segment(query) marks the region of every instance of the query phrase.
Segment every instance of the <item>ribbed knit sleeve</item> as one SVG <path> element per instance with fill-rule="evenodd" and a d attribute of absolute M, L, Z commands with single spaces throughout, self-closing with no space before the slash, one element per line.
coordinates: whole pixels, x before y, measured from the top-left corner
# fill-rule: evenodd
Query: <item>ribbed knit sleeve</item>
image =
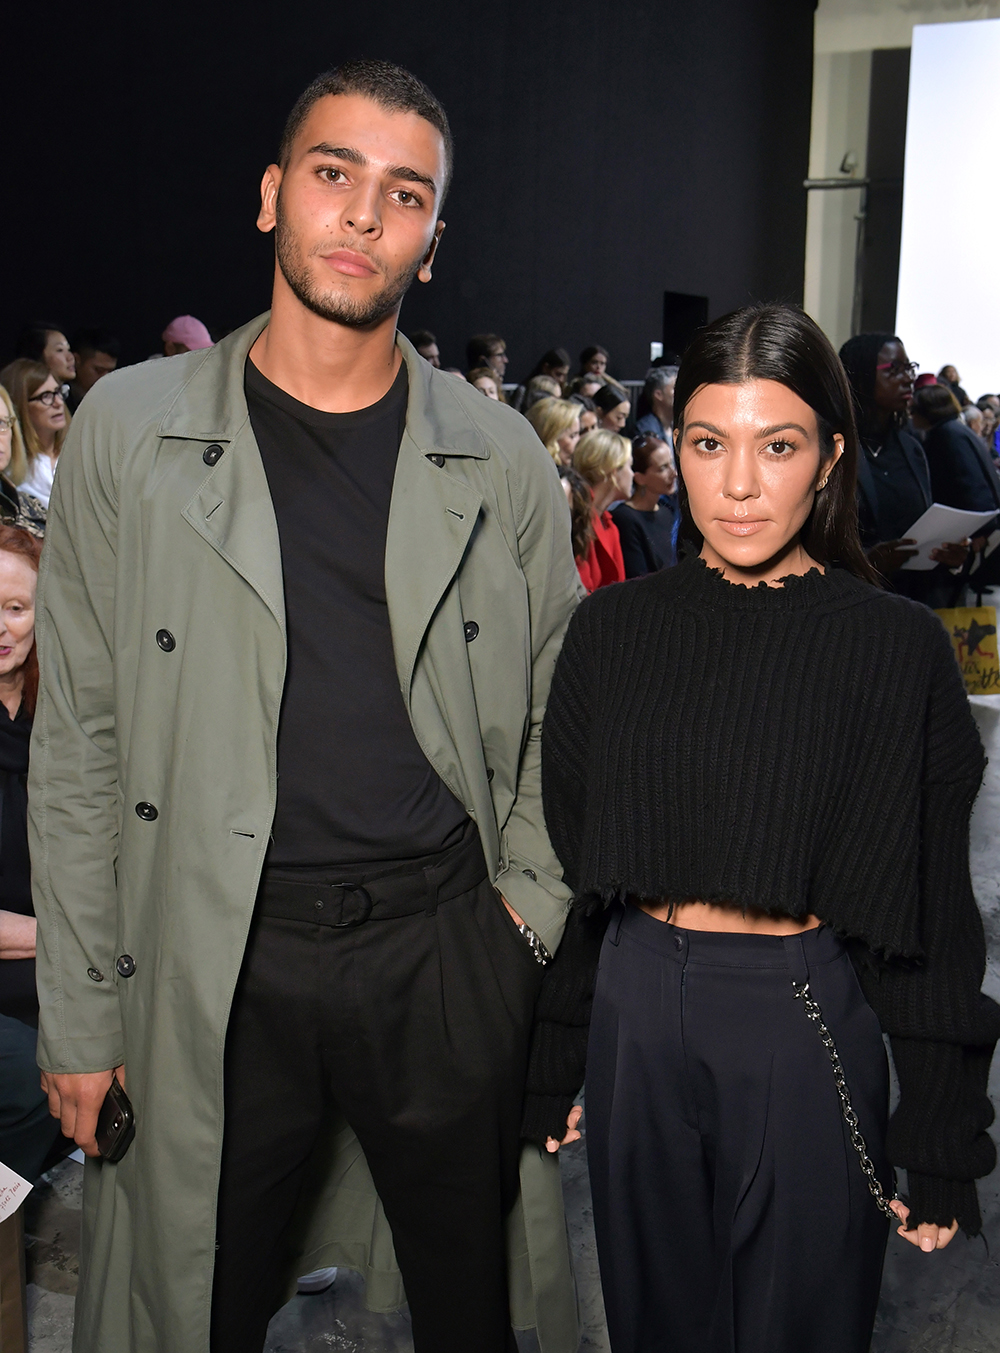
<path fill-rule="evenodd" d="M 983 750 L 946 632 L 936 621 L 929 631 L 931 676 L 926 729 L 920 829 L 920 882 L 922 959 L 914 963 L 893 962 L 860 969 L 861 985 L 890 1040 L 901 1092 L 900 1103 L 890 1123 L 886 1147 L 893 1164 L 907 1169 L 912 1225 L 927 1222 L 947 1226 L 957 1219 L 967 1234 L 978 1234 L 981 1224 L 974 1180 L 991 1172 L 997 1155 L 987 1131 L 995 1115 L 985 1092 L 990 1062 L 1000 1028 L 1000 1007 L 981 992 L 985 966 L 985 942 L 981 917 L 972 889 L 969 866 L 969 820 L 984 767 Z"/>
<path fill-rule="evenodd" d="M 548 699 L 542 737 L 542 788 L 543 808 L 548 835 L 564 869 L 564 879 L 571 888 L 577 890 L 582 859 L 582 842 L 586 816 L 586 797 L 589 780 L 587 769 L 590 753 L 592 645 L 590 618 L 600 603 L 595 599 L 576 611 L 568 628 L 563 648 L 555 669 Z"/>

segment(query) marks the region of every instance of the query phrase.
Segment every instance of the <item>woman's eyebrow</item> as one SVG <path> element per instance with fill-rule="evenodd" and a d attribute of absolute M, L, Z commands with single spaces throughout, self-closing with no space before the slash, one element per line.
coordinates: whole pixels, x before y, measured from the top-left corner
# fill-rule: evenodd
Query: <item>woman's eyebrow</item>
<path fill-rule="evenodd" d="M 756 435 L 762 438 L 772 436 L 782 431 L 793 430 L 798 432 L 807 438 L 810 434 L 803 426 L 793 422 L 788 422 L 760 429 Z"/>

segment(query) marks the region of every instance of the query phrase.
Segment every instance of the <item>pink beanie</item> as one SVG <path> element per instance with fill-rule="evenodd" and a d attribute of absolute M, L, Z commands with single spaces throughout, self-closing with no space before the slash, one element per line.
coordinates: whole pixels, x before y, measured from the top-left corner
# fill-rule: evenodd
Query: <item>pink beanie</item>
<path fill-rule="evenodd" d="M 163 333 L 162 338 L 164 342 L 170 341 L 184 344 L 189 351 L 202 350 L 214 345 L 206 327 L 201 321 L 190 315 L 182 315 L 172 320 Z"/>

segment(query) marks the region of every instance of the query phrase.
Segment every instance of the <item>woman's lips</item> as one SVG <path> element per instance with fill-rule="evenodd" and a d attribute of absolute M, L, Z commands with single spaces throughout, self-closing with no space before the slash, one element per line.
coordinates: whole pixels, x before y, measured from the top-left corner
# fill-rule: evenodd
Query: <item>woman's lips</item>
<path fill-rule="evenodd" d="M 717 519 L 720 526 L 726 531 L 735 536 L 742 537 L 751 536 L 767 525 L 767 519 Z"/>

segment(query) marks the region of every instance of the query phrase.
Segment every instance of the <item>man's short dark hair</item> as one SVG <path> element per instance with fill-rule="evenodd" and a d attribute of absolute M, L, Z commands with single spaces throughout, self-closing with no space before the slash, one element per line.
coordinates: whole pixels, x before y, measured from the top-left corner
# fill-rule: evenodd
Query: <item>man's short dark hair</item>
<path fill-rule="evenodd" d="M 117 361 L 120 357 L 120 341 L 108 332 L 98 328 L 80 328 L 75 331 L 70 342 L 70 348 L 73 353 L 80 355 L 99 352 L 112 357 Z"/>
<path fill-rule="evenodd" d="M 468 342 L 466 351 L 467 357 L 467 369 L 470 370 L 487 363 L 486 359 L 494 355 L 500 349 L 505 347 L 505 341 L 499 335 L 492 333 L 474 335 Z"/>
<path fill-rule="evenodd" d="M 441 104 L 423 82 L 402 67 L 383 60 L 353 60 L 345 63 L 316 77 L 298 98 L 287 119 L 279 148 L 279 164 L 284 169 L 289 160 L 293 143 L 314 104 L 325 96 L 354 94 L 366 97 L 388 112 L 413 112 L 434 126 L 443 137 L 445 153 L 445 182 L 441 185 L 439 204 L 444 200 L 451 177 L 453 160 L 453 140 L 447 116 Z"/>
<path fill-rule="evenodd" d="M 437 340 L 435 335 L 427 330 L 417 330 L 409 335 L 410 341 L 418 351 L 428 347 L 437 345 Z"/>

